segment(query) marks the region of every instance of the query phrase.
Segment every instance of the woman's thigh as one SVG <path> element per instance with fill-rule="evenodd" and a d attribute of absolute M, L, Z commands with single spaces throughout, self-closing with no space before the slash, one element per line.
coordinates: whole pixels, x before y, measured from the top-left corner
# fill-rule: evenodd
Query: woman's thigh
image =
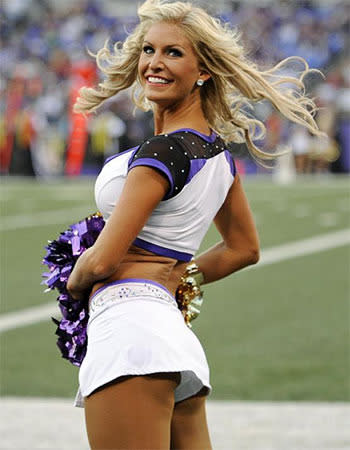
<path fill-rule="evenodd" d="M 171 425 L 171 449 L 182 450 L 212 450 L 207 422 L 205 404 L 206 400 L 206 396 L 202 395 L 196 395 L 178 403 L 175 405 Z"/>
<path fill-rule="evenodd" d="M 155 374 L 153 375 L 124 377 L 100 389 L 85 399 L 85 414 L 87 431 L 91 449 L 124 449 L 145 449 L 164 450 L 170 448 L 170 439 L 171 421 L 174 405 L 174 391 L 178 382 L 178 374 Z"/>

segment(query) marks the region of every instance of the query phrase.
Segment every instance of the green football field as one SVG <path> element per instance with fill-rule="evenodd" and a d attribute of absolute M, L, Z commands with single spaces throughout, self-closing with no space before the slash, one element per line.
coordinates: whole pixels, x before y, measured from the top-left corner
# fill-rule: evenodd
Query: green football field
<path fill-rule="evenodd" d="M 212 398 L 234 400 L 276 400 L 345 401 L 349 399 L 349 331 L 350 263 L 349 238 L 340 243 L 336 232 L 349 228 L 350 211 L 349 178 L 323 179 L 317 178 L 300 180 L 290 185 L 277 185 L 267 179 L 245 180 L 244 185 L 254 213 L 260 234 L 262 255 L 274 249 L 272 260 L 205 287 L 205 301 L 200 318 L 194 322 L 193 328 L 205 347 L 210 366 L 213 389 Z M 20 311 L 31 306 L 55 302 L 56 293 L 44 294 L 41 284 L 41 273 L 45 268 L 41 264 L 46 240 L 54 238 L 70 224 L 96 210 L 93 199 L 93 180 L 59 181 L 44 183 L 28 180 L 3 180 L 1 185 L 1 314 Z M 0 381 L 1 395 L 69 397 L 74 396 L 77 386 L 77 369 L 61 358 L 55 344 L 54 326 L 49 319 L 27 326 L 14 328 L 1 334 L 1 354 Z M 212 245 L 219 237 L 214 227 L 208 233 L 202 248 Z M 308 240 L 319 235 L 328 248 L 320 250 L 319 245 Z M 292 251 L 298 244 L 301 251 L 297 257 L 283 244 L 291 244 Z"/>

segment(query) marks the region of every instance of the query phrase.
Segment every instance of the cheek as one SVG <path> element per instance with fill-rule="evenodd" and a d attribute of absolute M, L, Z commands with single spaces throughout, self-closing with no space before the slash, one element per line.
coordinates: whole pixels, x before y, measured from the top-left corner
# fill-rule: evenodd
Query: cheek
<path fill-rule="evenodd" d="M 192 62 L 184 64 L 181 68 L 181 77 L 187 85 L 188 84 L 192 84 L 197 80 L 199 71 L 197 67 Z"/>
<path fill-rule="evenodd" d="M 181 76 L 181 84 L 182 84 L 184 88 L 188 89 L 192 89 L 192 88 L 195 83 L 197 79 L 196 72 L 191 67 L 187 67 L 182 71 Z"/>

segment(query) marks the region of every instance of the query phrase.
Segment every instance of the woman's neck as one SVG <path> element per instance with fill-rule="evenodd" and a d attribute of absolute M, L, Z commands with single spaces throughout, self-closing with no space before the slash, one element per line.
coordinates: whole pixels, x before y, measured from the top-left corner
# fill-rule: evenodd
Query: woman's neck
<path fill-rule="evenodd" d="M 154 134 L 156 135 L 168 133 L 184 128 L 188 128 L 196 130 L 206 135 L 210 135 L 211 131 L 200 105 L 196 101 L 195 103 L 182 106 L 178 108 L 161 108 L 159 105 L 155 105 L 153 112 L 154 112 Z"/>

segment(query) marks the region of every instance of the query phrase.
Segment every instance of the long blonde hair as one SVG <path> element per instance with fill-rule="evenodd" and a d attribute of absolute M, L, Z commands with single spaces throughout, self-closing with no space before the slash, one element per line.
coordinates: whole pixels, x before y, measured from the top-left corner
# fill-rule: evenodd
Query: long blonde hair
<path fill-rule="evenodd" d="M 281 153 L 269 153 L 256 146 L 254 141 L 263 138 L 266 132 L 265 123 L 254 118 L 250 112 L 253 104 L 266 99 L 287 119 L 305 127 L 313 134 L 321 135 L 313 116 L 316 110 L 313 100 L 305 94 L 304 77 L 312 71 L 304 59 L 297 57 L 290 57 L 268 70 L 259 70 L 256 64 L 248 59 L 245 50 L 240 42 L 241 37 L 238 31 L 210 16 L 206 11 L 187 2 L 177 1 L 173 3 L 163 0 L 147 0 L 137 9 L 140 22 L 123 43 L 118 42 L 114 44 L 112 53 L 108 47 L 108 42 L 95 56 L 97 65 L 106 78 L 95 88 L 82 87 L 73 110 L 78 113 L 94 112 L 102 103 L 122 90 L 132 87 L 132 95 L 135 105 L 146 112 L 153 107 L 146 99 L 138 75 L 138 62 L 145 34 L 154 23 L 167 22 L 180 26 L 191 43 L 197 55 L 201 69 L 209 73 L 211 77 L 200 90 L 202 109 L 210 127 L 214 130 L 227 142 L 246 143 L 251 155 L 260 162 L 273 159 Z M 283 76 L 283 72 L 292 61 L 301 64 L 302 68 L 297 75 Z"/>

